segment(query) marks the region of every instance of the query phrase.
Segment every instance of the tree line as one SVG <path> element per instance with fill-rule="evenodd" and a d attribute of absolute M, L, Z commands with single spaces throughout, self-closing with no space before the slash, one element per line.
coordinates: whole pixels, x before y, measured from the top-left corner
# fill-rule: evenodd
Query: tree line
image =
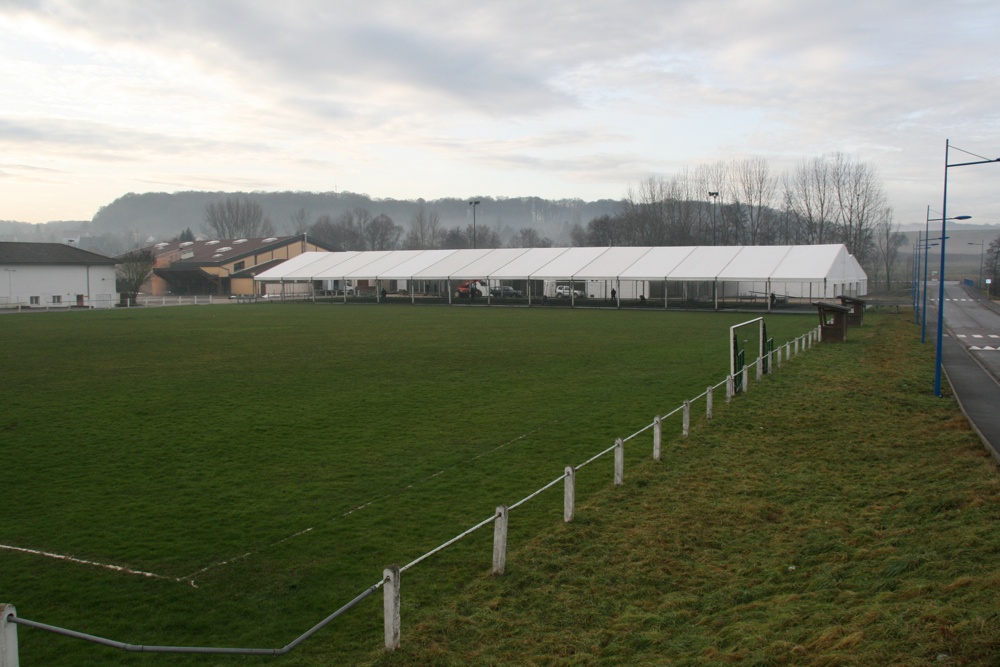
<path fill-rule="evenodd" d="M 795 169 L 776 174 L 765 159 L 759 157 L 717 162 L 666 178 L 652 177 L 628 188 L 615 214 L 601 216 L 573 230 L 573 245 L 617 246 L 724 245 L 799 245 L 843 243 L 876 282 L 889 283 L 898 267 L 899 251 L 905 240 L 893 219 L 893 212 L 876 168 L 870 163 L 852 159 L 841 153 L 804 160 Z"/>
<path fill-rule="evenodd" d="M 578 246 L 776 245 L 798 245 L 843 243 L 868 272 L 873 285 L 881 283 L 889 287 L 899 267 L 900 249 L 906 240 L 893 219 L 893 212 L 877 169 L 872 164 L 838 153 L 805 160 L 785 173 L 776 173 L 765 159 L 758 157 L 720 161 L 667 177 L 650 177 L 628 188 L 612 212 L 570 227 L 570 244 Z M 335 215 L 321 215 L 313 221 L 302 207 L 290 217 L 293 229 L 340 250 L 451 249 L 455 248 L 550 247 L 554 241 L 529 225 L 506 232 L 507 242 L 502 244 L 500 232 L 489 224 L 443 225 L 437 210 L 420 204 L 413 210 L 405 227 L 384 213 L 374 214 L 362 205 Z M 274 225 L 257 202 L 247 197 L 214 202 L 205 207 L 205 232 L 218 238 L 248 237 L 274 233 Z"/>

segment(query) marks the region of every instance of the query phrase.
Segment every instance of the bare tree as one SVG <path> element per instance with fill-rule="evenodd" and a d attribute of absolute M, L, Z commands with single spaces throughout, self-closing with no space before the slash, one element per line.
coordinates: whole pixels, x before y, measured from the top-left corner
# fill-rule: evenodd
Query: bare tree
<path fill-rule="evenodd" d="M 301 234 L 307 232 L 309 225 L 309 217 L 305 209 L 301 207 L 290 216 L 291 227 L 293 234 Z"/>
<path fill-rule="evenodd" d="M 237 238 L 243 237 L 248 238 L 274 235 L 274 228 L 270 218 L 266 216 L 258 203 L 247 198 L 237 199 L 227 198 L 222 202 L 215 202 L 207 205 L 205 215 L 205 229 L 206 233 L 220 239 Z"/>
<path fill-rule="evenodd" d="M 374 251 L 393 250 L 397 248 L 403 232 L 402 228 L 394 223 L 388 215 L 380 214 L 365 223 L 361 229 L 361 233 L 364 240 L 365 249 Z"/>
<path fill-rule="evenodd" d="M 409 230 L 404 241 L 404 246 L 408 249 L 433 249 L 441 246 L 444 234 L 442 229 L 437 211 L 427 212 L 421 204 L 412 216 Z"/>
<path fill-rule="evenodd" d="M 770 172 L 769 164 L 763 158 L 755 157 L 741 160 L 732 165 L 732 173 L 735 178 L 735 188 L 738 198 L 735 202 L 740 209 L 741 235 L 741 243 L 748 245 L 765 244 L 771 242 L 771 225 L 773 221 L 771 207 L 776 189 L 776 182 Z"/>
<path fill-rule="evenodd" d="M 662 179 L 655 177 L 649 177 L 635 186 L 629 186 L 620 204 L 616 216 L 620 221 L 616 245 L 638 246 L 643 245 L 668 245 L 668 228 L 666 208 L 666 185 Z"/>
<path fill-rule="evenodd" d="M 834 155 L 831 171 L 832 182 L 837 206 L 837 222 L 840 239 L 861 264 L 865 265 L 871 252 L 875 227 L 888 207 L 886 196 L 876 169 L 872 164 L 852 161 L 842 154 Z"/>
<path fill-rule="evenodd" d="M 465 234 L 468 241 L 467 247 L 486 248 L 498 248 L 502 246 L 499 234 L 495 229 L 488 225 L 481 224 L 476 226 L 475 230 L 471 224 L 466 227 Z"/>
<path fill-rule="evenodd" d="M 817 157 L 809 161 L 803 161 L 785 181 L 786 199 L 799 225 L 798 236 L 805 244 L 824 244 L 833 241 L 836 233 L 835 222 L 837 218 L 836 197 L 834 196 L 830 163 L 827 158 Z"/>
<path fill-rule="evenodd" d="M 548 237 L 543 237 L 535 228 L 523 227 L 511 238 L 507 247 L 519 248 L 552 247 L 554 242 Z"/>
<path fill-rule="evenodd" d="M 625 237 L 623 233 L 624 221 L 619 215 L 613 217 L 606 214 L 589 221 L 581 245 L 592 246 L 616 246 L 627 245 L 624 241 Z"/>
<path fill-rule="evenodd" d="M 705 199 L 707 203 L 704 209 L 703 226 L 699 236 L 702 243 L 715 245 L 724 242 L 729 236 L 723 228 L 726 222 L 722 217 L 722 209 L 729 198 L 730 180 L 728 163 L 720 160 L 714 163 L 697 167 L 695 174 L 695 181 L 699 189 L 698 194 L 698 200 Z M 709 193 L 715 193 L 714 197 Z"/>
<path fill-rule="evenodd" d="M 122 256 L 116 267 L 116 275 L 119 291 L 124 292 L 127 296 L 130 302 L 134 304 L 141 287 L 151 279 L 156 261 L 154 254 L 149 248 L 134 250 Z"/>
<path fill-rule="evenodd" d="M 893 210 L 887 207 L 879 215 L 875 226 L 874 241 L 880 270 L 885 280 L 886 291 L 890 291 L 892 287 L 892 282 L 900 248 L 906 241 L 906 236 L 899 231 L 899 226 L 893 224 Z"/>

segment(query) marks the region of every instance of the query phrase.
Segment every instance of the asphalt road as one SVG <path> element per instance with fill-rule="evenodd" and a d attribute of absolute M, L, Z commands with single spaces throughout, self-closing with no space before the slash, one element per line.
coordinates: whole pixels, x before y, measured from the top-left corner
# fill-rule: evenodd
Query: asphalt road
<path fill-rule="evenodd" d="M 976 361 L 987 369 L 1000 382 L 1000 307 L 988 305 L 982 298 L 977 299 L 975 291 L 968 289 L 960 284 L 946 282 L 944 317 L 946 331 L 971 354 Z M 928 320 L 928 343 L 936 332 L 936 319 L 933 325 Z M 936 308 L 936 289 L 934 303 L 929 303 L 928 316 L 932 316 L 931 307 Z M 936 311 L 932 314 L 936 318 Z"/>
<path fill-rule="evenodd" d="M 956 283 L 945 283 L 944 315 L 945 333 L 942 340 L 942 365 L 960 406 L 994 458 L 1000 464 L 1000 307 L 982 300 L 977 293 Z M 934 303 L 928 302 L 928 344 L 935 344 L 936 334 L 937 307 L 935 290 Z"/>

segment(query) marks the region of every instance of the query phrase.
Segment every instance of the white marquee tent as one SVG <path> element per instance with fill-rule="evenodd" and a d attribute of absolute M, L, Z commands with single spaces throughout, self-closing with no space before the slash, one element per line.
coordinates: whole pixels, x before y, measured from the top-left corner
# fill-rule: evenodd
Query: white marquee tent
<path fill-rule="evenodd" d="M 663 300 L 663 305 L 675 300 L 720 301 L 764 299 L 772 293 L 781 299 L 806 299 L 833 298 L 841 295 L 864 296 L 867 292 L 867 275 L 843 244 L 831 245 L 784 246 L 597 247 L 323 252 L 306 252 L 254 277 L 268 293 L 315 294 L 315 290 L 330 289 L 347 297 L 347 287 L 378 296 L 382 290 L 451 297 L 457 284 L 470 279 L 484 280 L 490 287 L 513 284 L 524 291 L 529 301 L 553 296 L 556 284 L 571 285 L 589 297 L 607 298 L 612 287 L 620 298 L 640 295 Z"/>

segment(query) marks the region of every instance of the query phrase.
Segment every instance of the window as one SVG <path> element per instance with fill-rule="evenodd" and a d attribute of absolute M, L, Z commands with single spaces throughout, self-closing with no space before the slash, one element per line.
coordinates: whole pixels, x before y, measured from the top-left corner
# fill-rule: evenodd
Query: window
<path fill-rule="evenodd" d="M 30 305 L 40 305 L 40 297 L 36 296 L 31 296 L 30 298 L 29 296 L 29 301 Z"/>
<path fill-rule="evenodd" d="M 61 295 L 53 295 L 52 298 L 52 303 L 57 304 L 61 303 Z"/>
<path fill-rule="evenodd" d="M 235 263 L 233 269 L 235 271 L 240 271 L 244 269 L 245 267 L 245 261 L 242 261 Z"/>

